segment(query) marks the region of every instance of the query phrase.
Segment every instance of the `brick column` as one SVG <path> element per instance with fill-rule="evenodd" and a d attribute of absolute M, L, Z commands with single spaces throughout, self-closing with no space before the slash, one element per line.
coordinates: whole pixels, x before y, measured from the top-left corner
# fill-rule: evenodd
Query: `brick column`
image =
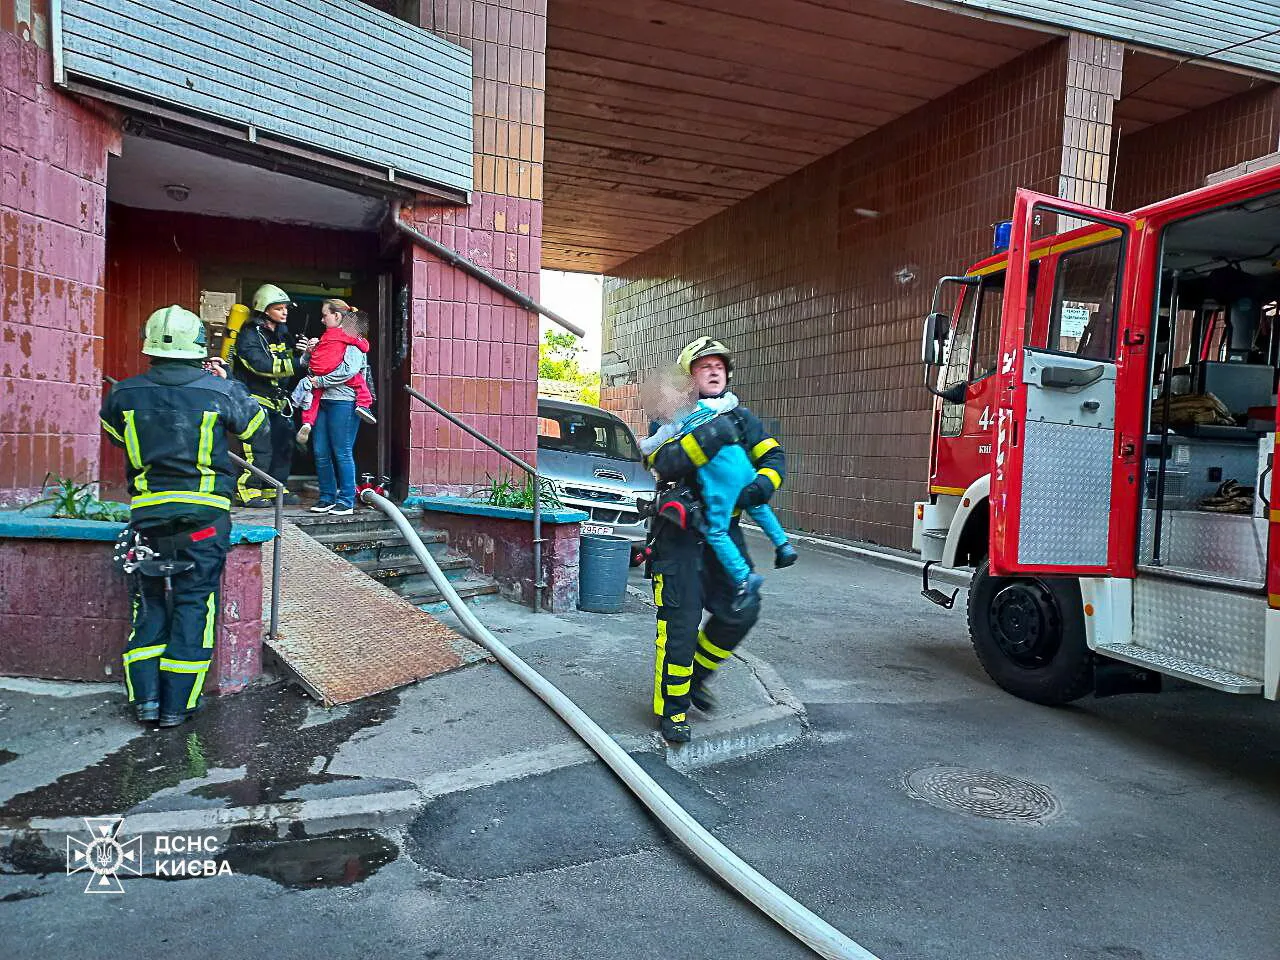
<path fill-rule="evenodd" d="M 465 208 L 448 208 L 421 203 L 402 212 L 405 220 L 535 299 L 539 294 L 546 17 L 545 0 L 423 0 L 422 26 L 472 51 L 475 148 L 472 204 Z M 412 385 L 518 455 L 532 461 L 536 454 L 537 316 L 416 246 L 409 251 L 413 304 Z M 471 487 L 512 469 L 507 463 L 430 411 L 413 412 L 410 425 L 410 483 L 428 489 Z"/>
<path fill-rule="evenodd" d="M 106 116 L 86 109 L 53 88 L 46 4 L 0 0 L 0 232 L 0 447 L 0 505 L 32 499 L 48 471 L 89 481 L 99 479 L 99 430 L 97 414 L 101 396 L 107 152 L 119 150 L 119 130 Z"/>
<path fill-rule="evenodd" d="M 1061 161 L 1058 194 L 1061 198 L 1096 207 L 1108 208 L 1112 160 L 1112 126 L 1114 107 L 1120 97 L 1123 74 L 1124 44 L 1080 33 L 1071 33 L 1067 42 L 1066 80 Z"/>

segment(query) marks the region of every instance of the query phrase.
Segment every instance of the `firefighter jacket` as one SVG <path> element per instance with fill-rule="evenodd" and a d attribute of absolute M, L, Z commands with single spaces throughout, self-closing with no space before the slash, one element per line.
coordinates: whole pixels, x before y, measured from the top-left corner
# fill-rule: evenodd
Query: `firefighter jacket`
<path fill-rule="evenodd" d="M 255 312 L 238 333 L 231 357 L 232 376 L 245 384 L 249 392 L 264 408 L 282 413 L 289 407 L 289 382 L 298 370 L 295 351 L 288 342 L 291 335 L 285 324 L 278 324 L 273 332 L 265 315 Z"/>
<path fill-rule="evenodd" d="M 241 383 L 220 378 L 187 361 L 156 361 L 149 372 L 119 382 L 111 390 L 100 412 L 102 427 L 114 444 L 125 449 L 133 519 L 164 519 L 193 513 L 193 508 L 230 509 L 236 471 L 228 456 L 227 432 L 246 442 L 247 459 L 270 460 L 269 431 L 261 429 L 267 415 Z"/>
<path fill-rule="evenodd" d="M 728 443 L 741 443 L 756 469 L 756 479 L 743 492 L 738 502 L 739 509 L 767 503 L 785 479 L 785 451 L 777 440 L 767 434 L 761 421 L 746 407 L 738 406 L 679 438 L 668 441 L 646 458 L 646 465 L 656 472 L 661 482 L 690 482 L 698 468 L 710 461 Z"/>

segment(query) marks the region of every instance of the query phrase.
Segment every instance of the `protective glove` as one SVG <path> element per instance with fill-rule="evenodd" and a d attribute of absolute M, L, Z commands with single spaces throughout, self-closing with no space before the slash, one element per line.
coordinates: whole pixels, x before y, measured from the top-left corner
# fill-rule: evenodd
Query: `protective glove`
<path fill-rule="evenodd" d="M 765 476 L 757 475 L 753 481 L 745 486 L 740 493 L 736 503 L 736 509 L 747 509 L 765 504 L 770 500 L 775 488 L 769 479 Z"/>
<path fill-rule="evenodd" d="M 708 459 L 713 459 L 725 446 L 742 443 L 742 436 L 733 418 L 728 416 L 718 416 L 710 421 L 694 429 L 692 435 Z"/>

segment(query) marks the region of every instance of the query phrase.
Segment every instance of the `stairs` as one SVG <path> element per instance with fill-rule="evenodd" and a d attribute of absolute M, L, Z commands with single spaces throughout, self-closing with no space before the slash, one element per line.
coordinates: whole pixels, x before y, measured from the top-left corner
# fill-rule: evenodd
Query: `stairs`
<path fill-rule="evenodd" d="M 345 518 L 314 515 L 293 518 L 293 523 L 301 530 L 364 573 L 415 605 L 431 612 L 446 609 L 446 602 L 391 521 L 377 512 L 359 511 Z M 497 596 L 500 590 L 493 579 L 474 570 L 471 559 L 448 548 L 447 535 L 442 531 L 419 529 L 420 537 L 462 599 L 473 604 Z M 404 510 L 405 515 L 417 528 L 423 511 Z"/>

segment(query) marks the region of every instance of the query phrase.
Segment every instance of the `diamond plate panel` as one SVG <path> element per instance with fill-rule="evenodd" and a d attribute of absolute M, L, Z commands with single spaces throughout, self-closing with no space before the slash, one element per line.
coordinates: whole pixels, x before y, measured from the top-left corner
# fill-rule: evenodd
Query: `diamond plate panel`
<path fill-rule="evenodd" d="M 1134 585 L 1134 642 L 1142 647 L 1232 673 L 1259 679 L 1263 677 L 1266 601 L 1264 596 L 1209 589 L 1174 581 L 1139 576 Z"/>
<path fill-rule="evenodd" d="M 1218 514 L 1196 511 L 1165 511 L 1161 532 L 1161 560 L 1166 566 L 1255 583 L 1260 587 L 1265 583 L 1265 557 L 1268 533 L 1266 519 L 1240 515 Z M 1142 515 L 1141 562 L 1148 562 L 1153 558 L 1154 510 L 1144 509 Z"/>
<path fill-rule="evenodd" d="M 1020 563 L 1048 566 L 1105 565 L 1110 514 L 1113 449 L 1113 431 L 1037 421 L 1025 424 L 1024 465 L 1018 557 Z"/>

